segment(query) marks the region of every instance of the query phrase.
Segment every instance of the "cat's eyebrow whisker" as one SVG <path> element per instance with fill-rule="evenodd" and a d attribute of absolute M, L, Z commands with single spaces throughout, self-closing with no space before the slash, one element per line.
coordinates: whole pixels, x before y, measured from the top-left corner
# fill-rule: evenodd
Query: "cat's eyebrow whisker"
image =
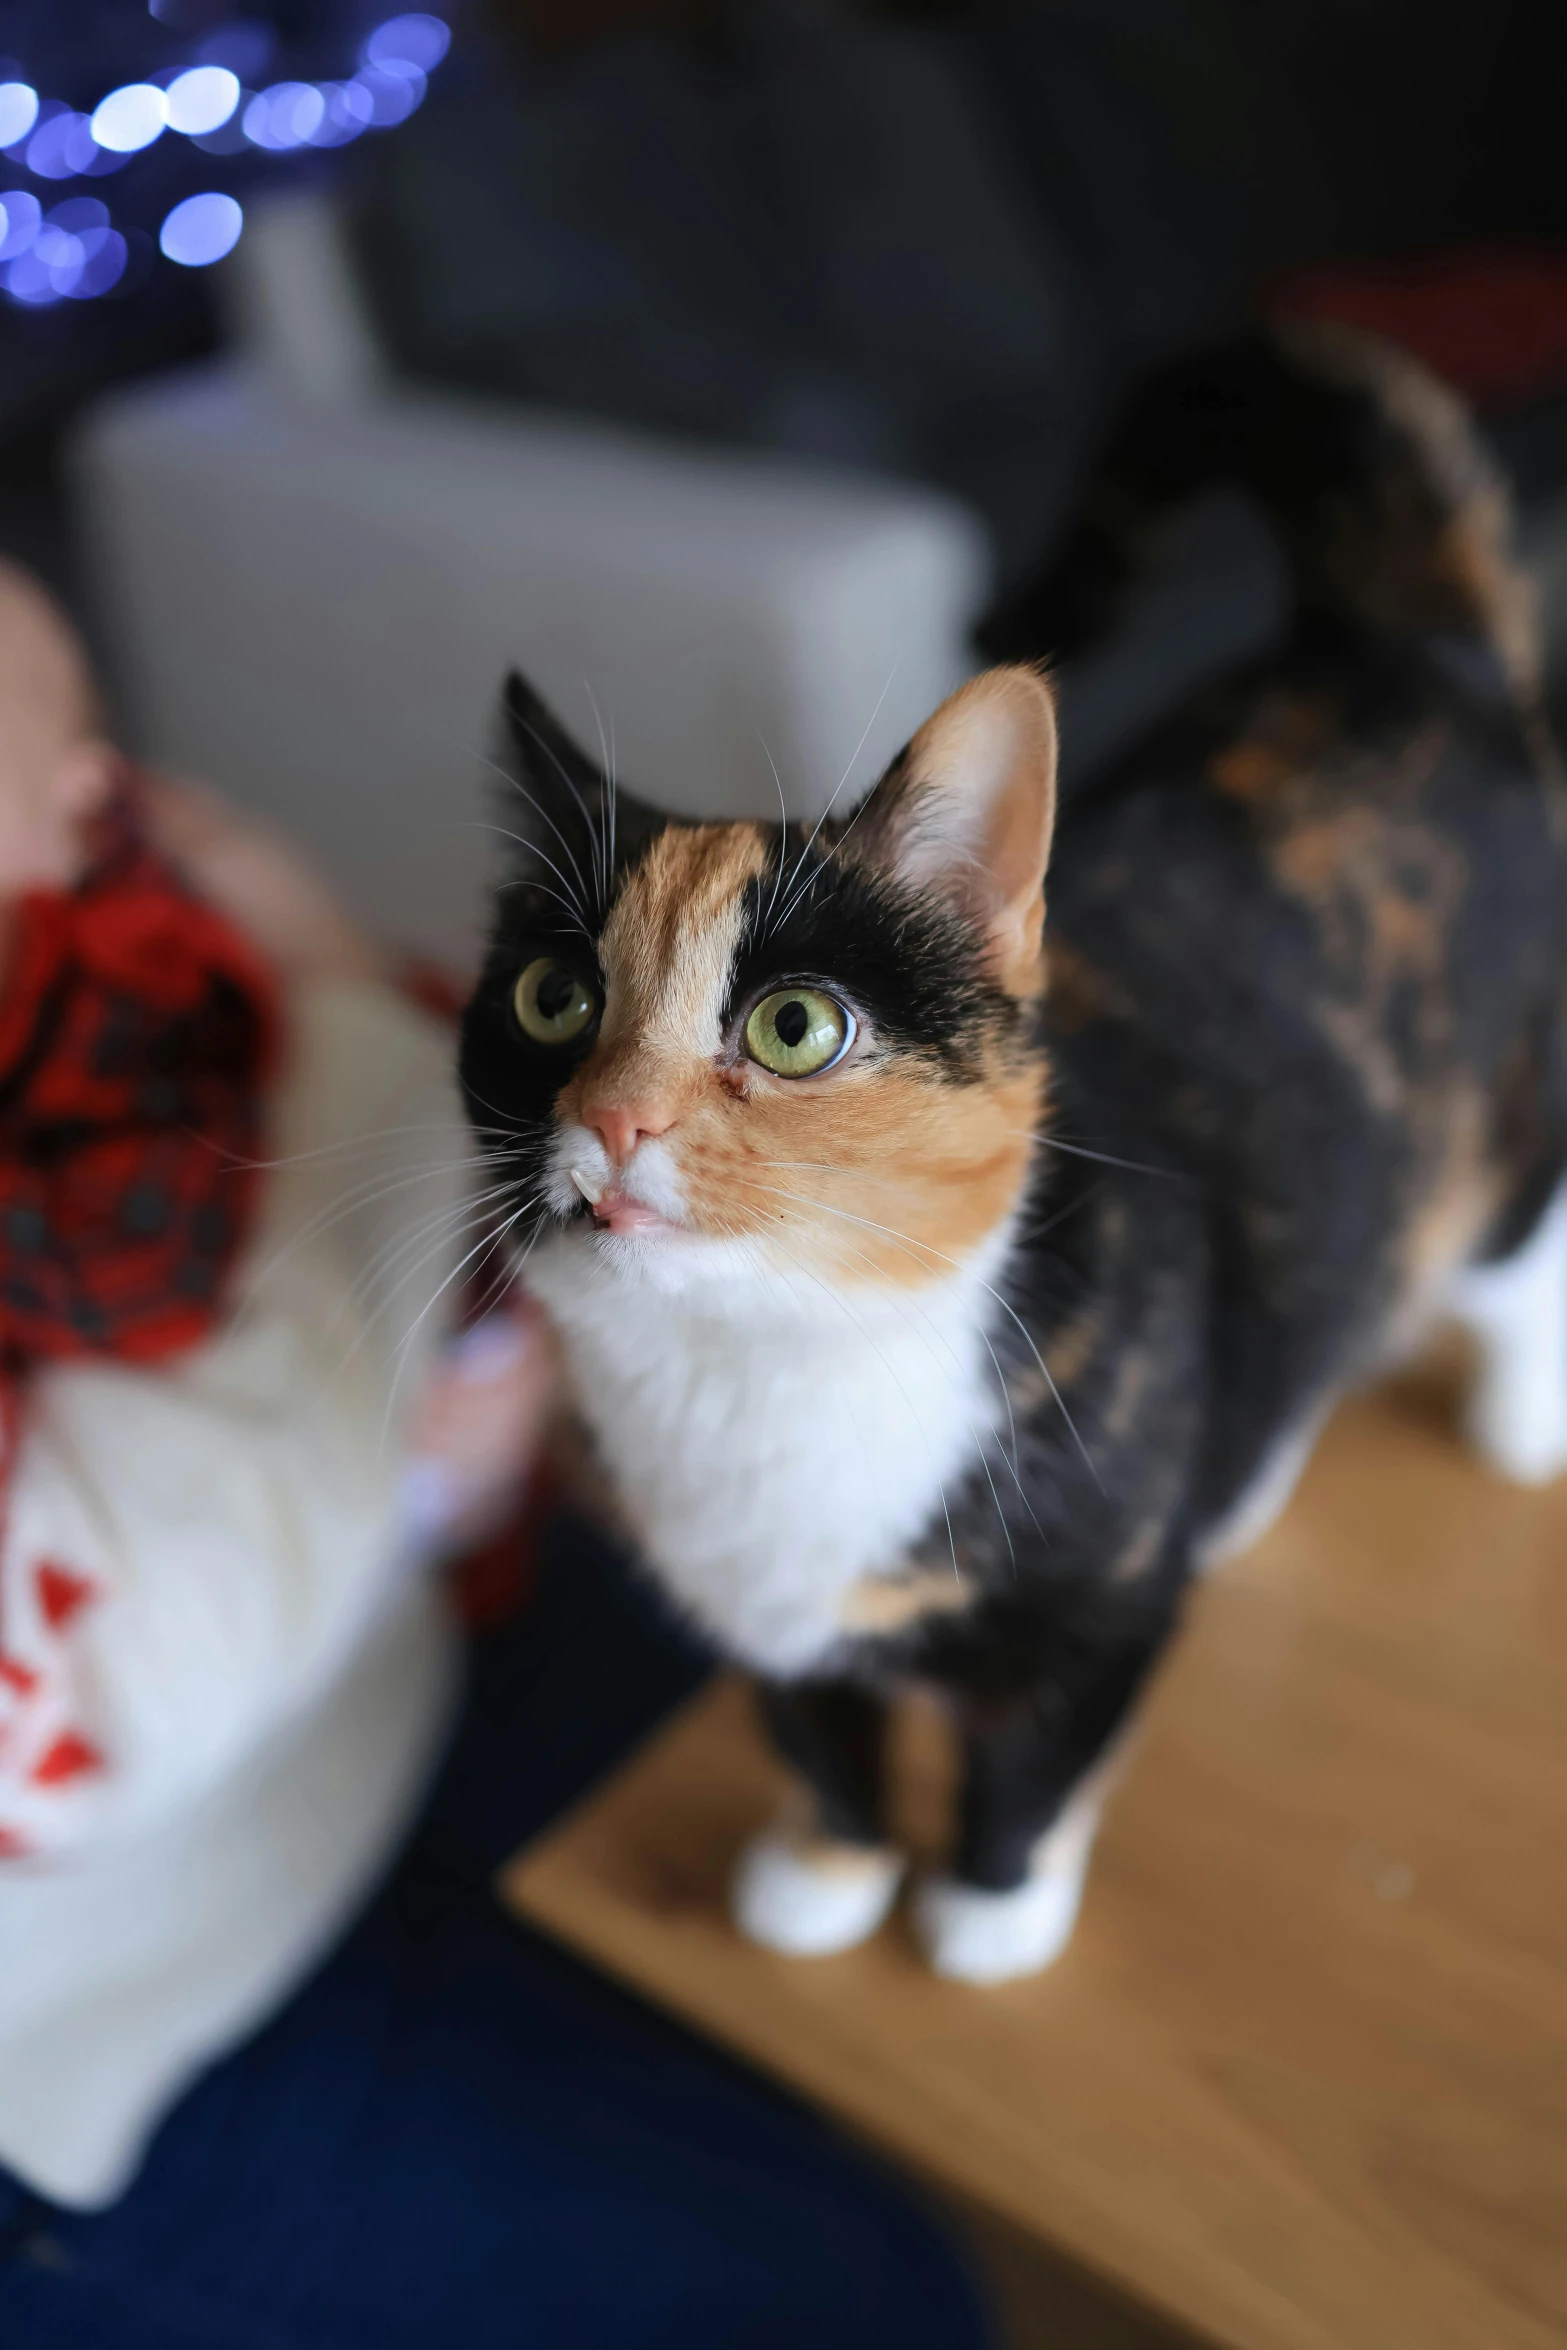
<path fill-rule="evenodd" d="M 1105 1490 L 1097 1470 L 1033 1336 L 1009 1302 L 993 1285 L 986 1283 L 956 1259 L 908 1235 L 809 1197 L 764 1185 L 757 1188 L 774 1191 L 776 1195 L 887 1235 L 919 1261 L 921 1251 L 975 1280 L 1008 1314 L 1030 1349 L 1077 1448 L 1101 1494 Z"/>
<path fill-rule="evenodd" d="M 762 920 L 761 934 L 764 938 L 771 926 L 773 913 L 776 905 L 786 857 L 789 820 L 781 778 L 769 746 L 757 727 L 757 736 L 768 762 L 777 792 L 780 811 L 780 834 L 778 854 L 768 906 Z"/>
<path fill-rule="evenodd" d="M 516 776 L 488 755 L 479 754 L 481 763 L 526 801 L 549 826 L 571 864 L 582 899 L 588 898 L 587 885 L 571 843 L 561 827 L 537 796 Z M 585 807 L 557 759 L 556 764 L 587 821 Z M 545 856 L 545 852 L 533 842 L 523 842 L 538 855 Z M 565 875 L 560 873 L 562 886 L 568 886 Z M 587 911 L 585 902 L 582 908 L 585 920 Z"/>
<path fill-rule="evenodd" d="M 872 789 L 866 793 L 841 833 L 823 851 L 819 862 L 800 889 L 789 901 L 780 920 L 787 919 L 788 914 L 825 875 L 832 860 L 840 856 L 855 827 L 869 807 L 874 794 Z"/>
<path fill-rule="evenodd" d="M 592 708 L 599 740 L 601 759 L 601 773 L 605 782 L 605 792 L 599 798 L 597 842 L 600 874 L 600 905 L 608 907 L 612 870 L 609 852 L 608 821 L 608 786 L 610 759 L 603 720 L 589 680 L 584 673 L 582 683 Z"/>
<path fill-rule="evenodd" d="M 790 892 L 778 919 L 785 922 L 803 892 L 796 889 L 795 883 L 837 800 L 849 779 L 889 692 L 900 664 L 895 657 L 887 678 L 846 767 L 801 850 L 791 877 Z M 806 881 L 807 889 L 820 868 L 814 868 Z"/>
<path fill-rule="evenodd" d="M 609 795 L 609 808 L 611 868 L 613 874 L 617 842 L 618 795 L 617 750 L 614 713 L 612 707 L 609 724 L 609 747 L 606 777 Z"/>
<path fill-rule="evenodd" d="M 519 889 L 531 889 L 552 898 L 564 908 L 571 917 L 571 927 L 586 939 L 591 947 L 596 947 L 595 935 L 582 920 L 576 907 L 559 892 L 538 880 L 536 876 L 523 874 L 502 881 L 496 885 L 496 895 Z"/>
<path fill-rule="evenodd" d="M 556 898 L 571 914 L 585 936 L 592 938 L 593 934 L 587 910 L 562 869 L 536 841 L 490 819 L 466 819 L 461 828 L 484 830 L 511 841 L 545 864 L 561 885 L 558 892 L 529 873 L 515 877 L 499 886 L 506 888 L 525 886 L 536 888 Z"/>
<path fill-rule="evenodd" d="M 788 914 L 828 871 L 831 860 L 839 856 L 858 822 L 870 804 L 871 794 L 867 793 L 840 835 L 823 852 L 819 863 L 800 890 L 785 908 L 782 919 L 786 919 Z"/>
<path fill-rule="evenodd" d="M 550 760 L 578 807 L 585 828 L 591 839 L 591 820 L 580 793 L 562 761 L 549 744 L 532 724 L 524 719 L 520 724 Z M 555 832 L 571 861 L 585 895 L 586 885 L 570 843 L 562 829 L 516 778 L 508 775 L 506 779 L 536 806 Z"/>

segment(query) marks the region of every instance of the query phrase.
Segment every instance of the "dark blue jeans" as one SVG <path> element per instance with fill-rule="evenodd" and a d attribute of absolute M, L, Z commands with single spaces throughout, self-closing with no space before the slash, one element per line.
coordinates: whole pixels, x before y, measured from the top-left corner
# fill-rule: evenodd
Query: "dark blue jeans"
<path fill-rule="evenodd" d="M 138 2181 L 111 2211 L 87 2217 L 52 2210 L 0 2172 L 0 2342 L 6 2350 L 661 2350 L 848 2350 L 896 2340 L 902 2350 L 982 2350 L 991 2332 L 961 2259 L 912 2194 L 807 2111 L 579 1967 L 499 1912 L 488 1891 L 492 1866 L 610 1764 L 703 1674 L 704 1663 L 607 1552 L 564 1523 L 552 1536 L 538 1605 L 515 1627 L 475 1643 L 465 1715 L 422 1822 L 380 1895 L 343 1944 L 271 2025 L 197 2084 L 162 2126 Z"/>

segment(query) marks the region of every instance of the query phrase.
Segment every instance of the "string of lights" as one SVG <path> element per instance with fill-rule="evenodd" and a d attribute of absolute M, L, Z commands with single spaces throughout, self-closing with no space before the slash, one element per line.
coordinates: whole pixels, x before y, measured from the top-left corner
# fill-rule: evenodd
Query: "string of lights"
<path fill-rule="evenodd" d="M 199 153 L 226 158 L 251 154 L 272 157 L 345 147 L 365 134 L 394 128 L 414 114 L 450 44 L 450 29 L 442 18 L 423 11 L 399 14 L 378 25 L 360 45 L 353 71 L 340 80 L 286 80 L 246 87 L 244 40 L 228 43 L 228 57 L 197 60 L 109 90 L 89 112 L 45 96 L 19 71 L 0 81 L 0 155 L 35 185 L 0 186 L 0 298 L 26 310 L 95 299 L 123 288 L 139 231 L 116 216 L 107 194 L 76 192 L 50 203 L 52 188 L 62 182 L 107 179 L 171 135 Z M 245 226 L 241 200 L 223 188 L 198 188 L 169 207 L 157 232 L 157 248 L 168 262 L 186 269 L 207 267 L 231 252 Z"/>

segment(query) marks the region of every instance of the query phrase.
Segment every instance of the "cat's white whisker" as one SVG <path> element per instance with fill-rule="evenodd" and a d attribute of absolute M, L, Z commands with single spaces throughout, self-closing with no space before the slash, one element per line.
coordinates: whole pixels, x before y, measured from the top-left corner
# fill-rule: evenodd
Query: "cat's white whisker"
<path fill-rule="evenodd" d="M 572 866 L 583 901 L 581 909 L 584 923 L 588 922 L 588 886 L 568 837 L 543 804 L 516 776 L 510 774 L 493 760 L 486 760 L 487 764 L 517 791 L 550 826 Z M 588 825 L 587 810 L 568 772 L 552 748 L 526 719 L 519 720 L 513 717 L 551 761 Z M 535 842 L 526 843 L 536 854 L 544 855 Z"/>
<path fill-rule="evenodd" d="M 981 1436 L 977 1422 L 965 1413 L 965 1418 L 979 1464 L 987 1480 L 1015 1572 L 1017 1561 L 1011 1534 L 989 1467 L 987 1443 Z M 909 1310 L 916 1312 L 949 1357 L 959 1375 L 964 1367 L 952 1341 L 939 1332 L 915 1299 L 901 1293 L 891 1298 L 896 1310 L 901 1311 L 906 1321 Z M 874 1264 L 867 1252 L 840 1241 L 838 1245 L 842 1250 L 874 1271 Z M 1001 1391 L 1006 1407 L 1014 1448 L 1016 1444 L 1016 1432 L 1011 1400 L 1005 1381 L 1001 1380 Z M 1022 1494 L 1022 1488 L 1016 1461 L 1008 1462 Z M 994 1352 L 985 1336 L 985 1343 L 994 1364 Z M 955 1395 L 959 1393 L 957 1381 L 953 1379 L 950 1384 Z"/>
<path fill-rule="evenodd" d="M 785 1248 L 783 1252 L 839 1308 L 870 1346 L 905 1402 L 923 1443 L 930 1445 L 930 1432 L 908 1393 L 907 1388 L 892 1367 L 883 1350 L 855 1314 L 844 1296 L 829 1283 L 825 1283 L 802 1261 Z M 944 1483 L 938 1475 L 936 1485 L 949 1540 L 954 1577 L 961 1582 L 955 1537 Z M 925 1340 L 926 1350 L 939 1362 L 930 1343 Z"/>
<path fill-rule="evenodd" d="M 1043 1540 L 1043 1533 L 1023 1485 L 1020 1473 L 1017 1430 L 1011 1392 L 988 1334 L 981 1327 L 980 1335 L 992 1362 L 1007 1412 L 1009 1435 L 1007 1462 L 1025 1509 Z M 842 1166 L 826 1162 L 800 1162 L 765 1160 L 754 1163 L 771 1171 L 820 1171 L 842 1176 L 849 1171 L 856 1183 L 866 1182 L 890 1188 L 907 1188 L 909 1178 L 878 1178 L 861 1169 L 845 1170 Z M 1079 1203 L 1075 1203 L 1049 1220 L 1033 1238 L 1040 1238 L 1067 1215 L 1075 1212 Z M 854 1251 L 869 1267 L 873 1262 L 864 1252 Z"/>
<path fill-rule="evenodd" d="M 468 1172 L 492 1172 L 498 1156 L 493 1150 L 483 1150 L 449 1161 L 433 1162 L 393 1177 L 373 1176 L 340 1193 L 249 1274 L 238 1291 L 237 1310 L 245 1310 L 262 1284 L 298 1253 L 349 1216 L 364 1212 L 407 1190 L 448 1176 Z"/>
<path fill-rule="evenodd" d="M 495 1209 L 500 1202 L 516 1198 L 516 1182 L 514 1178 L 440 1204 L 377 1250 L 355 1286 L 351 1300 L 357 1309 L 368 1307 L 385 1280 L 394 1285 L 406 1278 L 402 1264 L 438 1226 L 444 1234 L 457 1230 L 489 1208 Z"/>
<path fill-rule="evenodd" d="M 413 1341 L 431 1313 L 475 1258 L 496 1248 L 535 1203 L 527 1200 L 497 1230 L 488 1233 L 451 1268 L 433 1295 L 416 1317 L 394 1349 L 397 1359 L 382 1420 L 381 1441 L 383 1448 L 388 1437 L 402 1377 Z"/>
<path fill-rule="evenodd" d="M 758 727 L 757 736 L 768 762 L 776 788 L 780 812 L 780 829 L 777 859 L 768 904 L 760 926 L 761 933 L 764 937 L 770 927 L 779 892 L 787 851 L 788 817 L 785 796 L 779 772 L 769 746 Z"/>
<path fill-rule="evenodd" d="M 1029 1347 L 1079 1452 L 1100 1491 L 1104 1490 L 1099 1474 L 1033 1336 L 1009 1302 L 989 1283 L 981 1282 L 980 1286 L 988 1292 L 1009 1316 Z M 892 1228 L 803 1195 L 779 1191 L 778 1195 L 885 1234 L 899 1243 L 919 1262 L 921 1253 L 960 1271 L 965 1270 L 961 1261 Z M 760 1186 L 765 1190 L 778 1187 Z"/>
<path fill-rule="evenodd" d="M 1005 1130 L 1012 1138 L 1030 1141 L 1038 1148 L 1052 1150 L 1093 1162 L 1155 1177 L 1178 1182 L 1190 1180 L 1182 1170 L 1163 1168 L 1101 1152 L 1065 1140 L 1052 1132 L 1035 1130 Z"/>
<path fill-rule="evenodd" d="M 376 1148 L 385 1141 L 413 1133 L 434 1132 L 451 1139 L 454 1124 L 450 1118 L 417 1121 L 367 1130 L 342 1140 L 305 1151 L 266 1158 L 245 1157 L 227 1152 L 220 1154 L 233 1169 L 243 1172 L 277 1172 L 317 1163 L 324 1159 L 359 1154 Z M 497 1139 L 511 1139 L 499 1129 L 489 1129 L 473 1124 L 470 1130 L 481 1145 L 492 1135 Z"/>
<path fill-rule="evenodd" d="M 601 880 L 600 908 L 607 909 L 613 873 L 613 860 L 610 827 L 612 802 L 610 777 L 611 759 L 602 716 L 588 678 L 584 674 L 582 683 L 593 712 L 600 748 L 600 769 L 604 787 L 600 797 L 597 842 Z"/>
<path fill-rule="evenodd" d="M 790 912 L 805 890 L 795 888 L 795 883 L 838 798 L 847 784 L 894 681 L 900 663 L 895 657 L 887 678 L 846 767 L 809 835 L 803 844 L 791 878 L 790 890 L 778 919 L 779 923 L 786 921 Z M 807 889 L 815 876 L 814 868 L 804 885 Z"/>
<path fill-rule="evenodd" d="M 592 939 L 593 931 L 587 909 L 561 870 L 536 841 L 489 820 L 474 819 L 464 828 L 483 830 L 509 840 L 543 862 L 561 883 L 561 890 L 554 890 L 531 874 L 518 877 L 502 884 L 502 888 L 530 887 L 554 898 L 565 907 L 585 936 Z"/>
<path fill-rule="evenodd" d="M 486 1236 L 494 1230 L 494 1208 L 490 1197 L 482 1197 L 477 1201 L 465 1199 L 425 1220 L 397 1251 L 399 1262 L 387 1279 L 385 1296 L 368 1313 L 369 1295 L 355 1301 L 361 1316 L 357 1330 L 340 1358 L 339 1371 L 345 1369 L 425 1266 L 460 1239 L 464 1229 L 483 1205 L 492 1205 L 492 1214 L 486 1218 Z M 513 1185 L 498 1186 L 494 1201 L 515 1191 Z M 532 1203 L 524 1202 L 521 1213 Z"/>

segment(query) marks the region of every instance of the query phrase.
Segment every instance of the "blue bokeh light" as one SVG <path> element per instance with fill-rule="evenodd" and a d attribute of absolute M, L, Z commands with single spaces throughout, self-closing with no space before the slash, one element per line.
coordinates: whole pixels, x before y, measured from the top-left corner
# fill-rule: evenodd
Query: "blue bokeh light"
<path fill-rule="evenodd" d="M 14 80 L 0 83 L 0 148 L 9 148 L 25 138 L 35 125 L 39 111 L 39 99 L 36 91 L 26 82 Z"/>
<path fill-rule="evenodd" d="M 3 267 L 3 281 L 6 293 L 15 301 L 27 307 L 47 307 L 63 299 L 48 264 L 30 249 Z"/>
<path fill-rule="evenodd" d="M 203 150 L 239 155 L 247 146 L 277 155 L 345 146 L 370 130 L 392 128 L 408 119 L 425 99 L 429 75 L 447 55 L 452 35 L 443 17 L 419 9 L 388 17 L 363 42 L 351 80 L 283 81 L 256 89 L 278 37 L 271 26 L 245 19 L 215 29 L 185 49 L 183 63 L 109 90 L 88 113 L 48 96 L 20 78 L 0 79 L 0 151 L 42 181 L 100 179 L 121 169 L 171 131 Z M 47 209 L 27 188 L 0 190 L 0 295 L 30 308 L 95 298 L 127 279 L 139 283 L 150 241 L 138 228 L 117 228 L 106 205 L 84 195 Z M 209 266 L 231 251 L 243 229 L 243 209 L 231 195 L 211 189 L 172 205 L 157 239 L 164 256 L 187 269 Z M 160 22 L 174 22 L 187 0 L 145 0 Z M 0 71 L 19 77 L 19 66 L 9 60 Z"/>
<path fill-rule="evenodd" d="M 38 200 L 29 190 L 6 190 L 0 197 L 5 217 L 5 234 L 0 240 L 0 264 L 13 259 L 24 252 L 33 241 L 42 220 L 42 208 Z"/>
<path fill-rule="evenodd" d="M 345 145 L 374 125 L 374 108 L 370 94 L 353 82 L 323 83 L 324 115 L 310 138 L 310 145 L 318 147 L 337 147 Z"/>
<path fill-rule="evenodd" d="M 44 214 L 28 190 L 6 190 L 0 197 L 0 290 L 13 302 L 27 308 L 48 308 L 65 300 L 88 301 L 110 292 L 124 278 L 130 258 L 129 239 L 113 226 L 108 207 L 95 197 L 70 198 Z"/>
<path fill-rule="evenodd" d="M 70 298 L 78 300 L 93 299 L 111 291 L 124 275 L 129 257 L 126 237 L 111 227 L 103 226 L 86 230 L 79 239 L 83 257 L 75 282 L 69 289 Z"/>
<path fill-rule="evenodd" d="M 238 240 L 244 223 L 241 205 L 229 194 L 213 191 L 193 195 L 174 206 L 165 219 L 159 234 L 159 246 L 167 258 L 185 267 L 206 267 L 226 257 Z"/>
<path fill-rule="evenodd" d="M 56 290 L 63 294 L 70 290 L 85 258 L 82 242 L 67 229 L 46 219 L 33 242 L 31 253 L 49 272 Z"/>
<path fill-rule="evenodd" d="M 60 180 L 88 172 L 100 153 L 87 116 L 62 106 L 46 112 L 26 145 L 27 168 L 40 178 Z"/>
<path fill-rule="evenodd" d="M 360 55 L 364 64 L 395 72 L 400 66 L 411 66 L 427 76 L 447 54 L 451 37 L 448 25 L 440 18 L 430 13 L 412 12 L 390 19 L 374 30 L 364 44 Z"/>
<path fill-rule="evenodd" d="M 94 197 L 72 197 L 52 208 L 46 216 L 48 226 L 81 237 L 111 225 L 109 207 Z"/>
<path fill-rule="evenodd" d="M 296 81 L 277 83 L 250 100 L 243 115 L 244 134 L 252 143 L 270 152 L 286 152 L 308 144 L 326 115 L 326 99 L 315 85 Z"/>
<path fill-rule="evenodd" d="M 178 75 L 163 95 L 167 126 L 186 136 L 207 135 L 221 128 L 233 116 L 241 97 L 241 84 L 235 72 L 219 64 L 199 65 Z"/>
<path fill-rule="evenodd" d="M 373 127 L 390 128 L 404 121 L 417 109 L 425 94 L 426 81 L 422 71 L 411 65 L 404 65 L 396 71 L 377 66 L 367 67 L 355 76 L 353 85 L 369 98 Z"/>
<path fill-rule="evenodd" d="M 91 134 L 98 146 L 117 153 L 130 155 L 151 146 L 162 134 L 166 126 L 166 100 L 164 91 L 151 83 L 128 84 L 111 92 L 100 102 L 90 118 Z"/>

